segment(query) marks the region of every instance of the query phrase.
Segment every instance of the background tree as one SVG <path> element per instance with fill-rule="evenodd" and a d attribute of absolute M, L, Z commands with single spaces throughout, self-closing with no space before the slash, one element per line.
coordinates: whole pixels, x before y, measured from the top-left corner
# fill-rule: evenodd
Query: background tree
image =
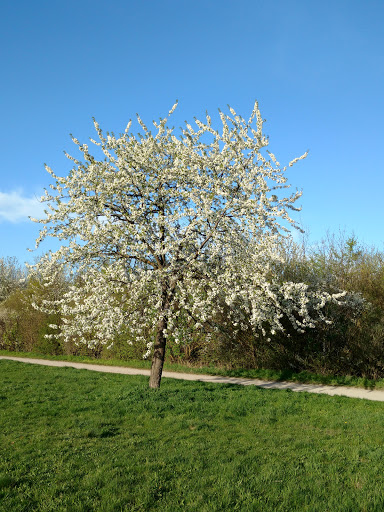
<path fill-rule="evenodd" d="M 0 302 L 4 301 L 10 294 L 16 290 L 25 286 L 26 270 L 25 268 L 23 269 L 15 257 L 7 257 L 5 258 L 0 258 Z"/>
<path fill-rule="evenodd" d="M 67 177 L 59 177 L 46 165 L 47 170 L 55 181 L 42 199 L 48 203 L 46 218 L 39 220 L 44 225 L 36 244 L 49 235 L 68 242 L 57 251 L 43 258 L 35 268 L 49 283 L 66 264 L 81 278 L 81 286 L 74 285 L 59 301 L 39 305 L 45 309 L 60 307 L 63 320 L 57 335 L 67 341 L 74 338 L 91 346 L 103 343 L 111 344 L 122 329 L 129 329 L 136 340 L 143 340 L 149 326 L 157 325 L 153 339 L 147 339 L 148 356 L 153 352 L 150 387 L 159 388 L 167 340 L 170 336 L 176 342 L 188 335 L 188 330 L 224 328 L 215 323 L 216 314 L 225 312 L 228 323 L 240 330 L 252 328 L 256 333 L 283 331 L 283 319 L 287 318 L 298 330 L 314 326 L 315 318 L 324 319 L 321 310 L 327 302 L 340 300 L 342 294 L 330 294 L 303 283 L 280 282 L 273 269 L 283 263 L 279 246 L 289 234 L 289 228 L 297 226 L 290 213 L 301 193 L 297 192 L 281 197 L 281 192 L 288 188 L 285 172 L 272 153 L 260 153 L 269 144 L 262 132 L 263 121 L 256 102 L 248 122 L 230 108 L 230 116 L 220 112 L 222 130 L 214 129 L 208 113 L 204 123 L 196 119 L 196 130 L 188 122 L 178 138 L 167 124 L 167 118 L 154 123 L 154 135 L 137 115 L 143 133 L 136 136 L 129 132 L 131 123 L 119 137 L 104 133 L 94 121 L 99 141 L 91 140 L 105 155 L 104 160 L 98 160 L 90 154 L 88 146 L 71 137 L 82 153 L 82 161 L 67 155 L 75 164 Z M 189 322 L 180 322 L 180 316 L 189 317 Z M 307 155 L 291 161 L 289 166 Z"/>

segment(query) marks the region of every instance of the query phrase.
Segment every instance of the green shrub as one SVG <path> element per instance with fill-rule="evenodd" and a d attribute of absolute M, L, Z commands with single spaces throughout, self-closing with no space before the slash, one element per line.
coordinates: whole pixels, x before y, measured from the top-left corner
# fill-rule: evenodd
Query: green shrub
<path fill-rule="evenodd" d="M 320 287 L 331 293 L 344 289 L 349 293 L 343 307 L 330 304 L 326 306 L 325 313 L 332 323 L 319 322 L 315 329 L 308 329 L 303 333 L 296 332 L 287 319 L 285 323 L 285 333 L 268 334 L 255 336 L 250 329 L 239 332 L 227 322 L 231 312 L 223 306 L 223 313 L 216 316 L 214 323 L 218 329 L 213 329 L 213 325 L 205 325 L 199 330 L 192 329 L 194 322 L 181 311 L 178 321 L 184 333 L 183 339 L 177 342 L 170 335 L 167 346 L 167 361 L 192 365 L 212 365 L 230 368 L 263 368 L 276 370 L 309 371 L 321 374 L 352 375 L 370 378 L 384 377 L 384 252 L 364 247 L 353 236 L 347 237 L 342 233 L 337 236 L 331 236 L 314 248 L 308 249 L 305 244 L 291 243 L 281 248 L 285 258 L 285 264 L 274 270 L 279 273 L 281 281 L 303 282 L 315 287 Z M 76 342 L 76 338 L 64 343 L 50 337 L 55 331 L 50 325 L 60 325 L 61 319 L 58 312 L 44 313 L 33 308 L 32 303 L 53 297 L 60 298 L 67 288 L 68 282 L 63 275 L 52 288 L 44 287 L 38 279 L 28 279 L 27 284 L 13 290 L 0 305 L 0 349 L 34 351 L 46 354 L 84 355 L 89 357 L 109 359 L 141 359 L 147 350 L 147 343 L 154 341 L 155 326 L 146 332 L 143 341 L 134 340 L 128 325 L 117 337 L 110 348 L 101 344 L 92 349 Z M 366 304 L 356 307 L 357 296 L 363 297 Z M 81 279 L 76 282 L 81 287 Z"/>

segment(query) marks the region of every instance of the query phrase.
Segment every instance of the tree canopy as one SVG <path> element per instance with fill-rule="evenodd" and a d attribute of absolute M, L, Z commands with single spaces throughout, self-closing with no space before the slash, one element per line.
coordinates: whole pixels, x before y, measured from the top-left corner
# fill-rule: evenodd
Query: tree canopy
<path fill-rule="evenodd" d="M 56 302 L 40 304 L 40 308 L 60 308 L 63 321 L 57 334 L 65 340 L 73 338 L 90 346 L 102 343 L 111 344 L 122 329 L 129 329 L 137 340 L 145 339 L 148 349 L 146 356 L 152 355 L 151 387 L 159 388 L 167 340 L 171 336 L 175 342 L 185 342 L 191 330 L 207 329 L 213 331 L 222 328 L 215 320 L 218 312 L 225 313 L 227 320 L 239 330 L 251 327 L 255 332 L 284 331 L 284 319 L 288 319 L 297 329 L 313 328 L 317 319 L 325 320 L 322 310 L 328 301 L 338 302 L 343 294 L 329 294 L 306 283 L 281 282 L 275 269 L 284 262 L 280 248 L 292 228 L 299 228 L 291 216 L 301 192 L 287 193 L 286 167 L 282 168 L 274 155 L 266 149 L 269 140 L 262 134 L 263 122 L 256 102 L 250 117 L 246 120 L 229 107 L 229 115 L 220 111 L 221 129 L 215 129 L 208 113 L 204 122 L 195 119 L 195 128 L 187 123 L 177 137 L 167 122 L 176 107 L 176 102 L 166 118 L 154 123 L 154 134 L 137 115 L 142 132 L 136 135 L 130 132 L 131 121 L 122 135 L 104 134 L 95 120 L 98 141 L 90 139 L 105 154 L 102 161 L 91 155 L 89 146 L 72 138 L 82 155 L 81 161 L 67 154 L 74 166 L 67 176 L 59 177 L 46 165 L 54 181 L 41 200 L 47 203 L 46 217 L 37 221 L 43 224 L 36 246 L 49 235 L 65 242 L 60 249 L 43 257 L 35 268 L 48 282 L 67 267 L 76 278 L 68 292 Z M 156 325 L 156 335 L 147 340 L 148 326 Z M 289 166 L 304 158 L 305 154 L 291 162 Z"/>

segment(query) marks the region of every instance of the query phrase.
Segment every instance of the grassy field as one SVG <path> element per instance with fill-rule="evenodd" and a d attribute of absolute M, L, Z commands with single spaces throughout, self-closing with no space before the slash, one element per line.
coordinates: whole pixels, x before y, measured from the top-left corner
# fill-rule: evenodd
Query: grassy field
<path fill-rule="evenodd" d="M 191 511 L 309 511 L 384 511 L 384 430 L 383 426 L 384 404 L 362 400 L 229 385 L 222 385 L 164 379 L 160 391 L 149 390 L 147 377 L 107 374 L 64 368 L 43 367 L 2 360 L 0 366 L 0 512 L 53 511 L 160 511 L 164 512 Z"/>
<path fill-rule="evenodd" d="M 324 375 L 312 373 L 307 371 L 297 372 L 290 370 L 250 369 L 228 369 L 211 366 L 206 366 L 186 365 L 175 363 L 171 363 L 166 361 L 164 365 L 164 370 L 187 373 L 218 375 L 232 377 L 254 378 L 267 380 L 288 381 L 302 383 L 332 385 L 359 387 L 367 389 L 384 389 L 384 379 L 380 379 L 374 380 L 361 377 L 340 375 Z M 64 355 L 56 356 L 25 352 L 17 352 L 0 350 L 0 356 L 31 357 L 52 360 L 60 360 L 112 366 L 122 366 L 136 368 L 143 368 L 150 369 L 152 361 L 144 360 L 97 359 L 84 356 L 72 356 Z"/>

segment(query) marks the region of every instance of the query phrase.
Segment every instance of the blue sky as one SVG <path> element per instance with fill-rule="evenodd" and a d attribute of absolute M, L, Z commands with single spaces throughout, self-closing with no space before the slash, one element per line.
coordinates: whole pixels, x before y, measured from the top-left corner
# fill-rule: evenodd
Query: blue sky
<path fill-rule="evenodd" d="M 180 101 L 172 122 L 178 127 L 195 117 L 202 118 L 206 110 L 213 116 L 228 104 L 245 117 L 250 114 L 255 98 L 266 121 L 264 128 L 270 139 L 270 149 L 283 165 L 309 149 L 308 158 L 289 169 L 288 179 L 292 186 L 303 190 L 302 211 L 297 217 L 313 243 L 329 232 L 354 232 L 361 242 L 384 249 L 383 212 L 384 166 L 382 156 L 384 89 L 384 2 L 371 0 L 295 1 L 224 0 L 184 2 L 180 0 L 114 1 L 18 1 L 2 0 L 0 21 L 1 55 L 0 112 L 1 175 L 0 186 L 0 256 L 15 256 L 21 261 L 31 261 L 44 250 L 57 247 L 46 242 L 36 253 L 28 253 L 27 248 L 33 248 L 39 228 L 26 217 L 39 215 L 40 206 L 36 199 L 50 183 L 50 177 L 43 167 L 45 162 L 59 175 L 65 175 L 72 167 L 62 152 L 77 153 L 69 136 L 71 132 L 84 143 L 94 136 L 93 115 L 105 131 L 121 132 L 137 111 L 146 123 L 165 115 L 176 99 Z"/>

